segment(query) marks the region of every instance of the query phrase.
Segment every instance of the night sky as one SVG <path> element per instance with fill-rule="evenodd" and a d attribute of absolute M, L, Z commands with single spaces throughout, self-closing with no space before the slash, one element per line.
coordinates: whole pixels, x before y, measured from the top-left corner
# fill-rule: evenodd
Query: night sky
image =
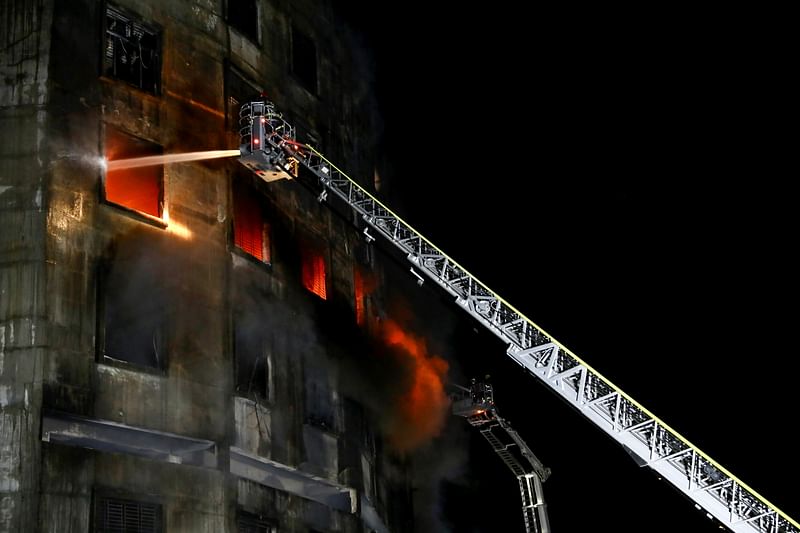
<path fill-rule="evenodd" d="M 687 13 L 536 12 L 526 17 L 489 6 L 448 10 L 411 2 L 392 12 L 378 6 L 348 13 L 374 56 L 378 95 L 384 122 L 385 172 L 392 188 L 381 192 L 404 218 L 499 294 L 671 426 L 791 516 L 800 517 L 797 493 L 784 488 L 800 475 L 790 429 L 796 420 L 794 323 L 796 295 L 792 196 L 770 181 L 754 119 L 760 111 L 749 90 L 752 80 L 735 66 L 739 51 L 704 35 Z M 492 373 L 500 413 L 509 419 L 553 473 L 544 490 L 555 531 L 719 531 L 676 490 L 637 465 L 616 444 L 505 357 L 502 345 L 466 320 L 455 327 L 452 348 L 468 353 L 461 372 Z M 475 433 L 469 440 L 470 470 L 444 487 L 444 519 L 454 531 L 522 531 L 518 491 L 513 477 Z"/>

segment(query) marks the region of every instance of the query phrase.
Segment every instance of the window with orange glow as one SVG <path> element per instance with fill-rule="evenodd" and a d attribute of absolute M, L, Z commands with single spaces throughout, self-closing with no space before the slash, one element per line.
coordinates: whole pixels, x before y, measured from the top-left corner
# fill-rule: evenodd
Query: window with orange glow
<path fill-rule="evenodd" d="M 106 201 L 158 218 L 162 217 L 163 181 L 163 165 L 123 169 L 105 172 L 105 197 Z M 163 154 L 163 150 L 160 145 L 131 136 L 107 124 L 105 131 L 105 156 L 108 161 Z"/>
<path fill-rule="evenodd" d="M 303 251 L 302 264 L 302 280 L 304 287 L 324 300 L 327 300 L 326 275 L 326 270 L 325 260 L 322 252 L 319 248 L 307 245 Z"/>
<path fill-rule="evenodd" d="M 358 325 L 363 327 L 365 324 L 366 315 L 365 304 L 365 289 L 363 276 L 359 268 L 354 268 L 354 293 L 356 321 Z"/>
<path fill-rule="evenodd" d="M 268 265 L 271 261 L 270 228 L 265 220 L 263 208 L 255 190 L 243 186 L 239 186 L 234 189 L 234 244 L 243 251 Z"/>

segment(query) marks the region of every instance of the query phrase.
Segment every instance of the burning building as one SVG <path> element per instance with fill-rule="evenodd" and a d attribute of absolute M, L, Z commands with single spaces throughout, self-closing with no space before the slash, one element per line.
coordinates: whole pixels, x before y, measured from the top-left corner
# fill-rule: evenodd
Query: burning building
<path fill-rule="evenodd" d="M 343 383 L 342 371 L 369 350 L 368 332 L 382 314 L 381 269 L 364 239 L 293 180 L 265 182 L 231 159 L 106 170 L 102 158 L 110 160 L 238 147 L 238 109 L 248 97 L 266 91 L 298 128 L 298 138 L 347 163 L 355 176 L 374 176 L 372 127 L 375 117 L 362 62 L 348 45 L 348 33 L 329 2 L 264 0 L 108 1 L 7 0 L 0 4 L 2 86 L 0 96 L 0 531 L 156 531 L 323 532 L 402 531 L 410 529 L 411 488 L 407 460 L 392 451 L 392 430 L 381 432 L 362 400 Z M 431 395 L 447 409 L 440 388 L 446 366 L 413 348 L 413 364 L 422 370 L 399 395 L 413 405 Z M 420 344 L 388 322 L 372 331 L 396 344 Z"/>

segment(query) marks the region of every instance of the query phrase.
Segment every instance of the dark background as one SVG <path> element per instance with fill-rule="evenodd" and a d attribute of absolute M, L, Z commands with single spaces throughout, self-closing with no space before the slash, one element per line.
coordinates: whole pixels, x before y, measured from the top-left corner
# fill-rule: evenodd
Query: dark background
<path fill-rule="evenodd" d="M 795 320 L 794 196 L 778 183 L 764 141 L 762 77 L 740 34 L 722 35 L 726 21 L 695 12 L 532 11 L 523 16 L 499 5 L 449 8 L 411 2 L 396 10 L 381 5 L 343 8 L 374 56 L 379 105 L 384 118 L 384 171 L 391 187 L 379 193 L 410 223 L 499 294 L 689 440 L 791 516 L 800 516 L 796 492 L 784 488 L 800 475 L 792 432 L 796 421 L 794 324 Z M 462 375 L 492 373 L 499 408 L 553 472 L 544 490 L 555 531 L 719 531 L 674 488 L 634 464 L 622 449 L 504 356 L 502 344 L 465 322 L 455 328 L 452 349 L 464 359 Z M 519 495 L 513 478 L 477 434 L 470 435 L 469 469 L 444 484 L 443 519 L 455 531 L 522 531 Z"/>

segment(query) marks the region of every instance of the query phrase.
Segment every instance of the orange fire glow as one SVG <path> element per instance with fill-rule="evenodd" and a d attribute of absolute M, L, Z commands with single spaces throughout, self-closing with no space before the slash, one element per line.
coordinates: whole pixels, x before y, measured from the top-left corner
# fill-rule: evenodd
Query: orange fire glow
<path fill-rule="evenodd" d="M 449 412 L 450 401 L 445 391 L 445 381 L 449 365 L 443 358 L 428 353 L 427 345 L 423 339 L 405 331 L 395 321 L 389 320 L 383 324 L 383 335 L 386 343 L 408 357 L 412 374 L 408 389 L 403 392 L 389 427 L 389 443 L 397 450 L 403 452 L 413 450 L 440 434 Z"/>

